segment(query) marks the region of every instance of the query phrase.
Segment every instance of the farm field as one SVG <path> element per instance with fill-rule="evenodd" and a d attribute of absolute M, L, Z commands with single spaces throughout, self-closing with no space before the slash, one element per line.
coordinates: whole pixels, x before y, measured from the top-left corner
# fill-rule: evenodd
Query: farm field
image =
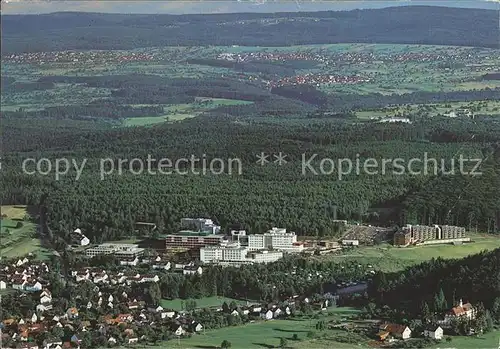
<path fill-rule="evenodd" d="M 217 348 L 224 339 L 232 343 L 232 348 L 242 349 L 251 348 L 268 348 L 279 347 L 281 337 L 288 341 L 289 346 L 297 349 L 334 347 L 340 349 L 352 349 L 361 347 L 356 344 L 341 343 L 333 341 L 333 336 L 338 335 L 346 335 L 345 331 L 328 329 L 316 332 L 315 325 L 320 319 L 326 322 L 343 318 L 347 318 L 358 313 L 357 310 L 350 308 L 333 308 L 328 311 L 328 315 L 322 316 L 317 319 L 301 319 L 260 321 L 239 326 L 207 331 L 201 334 L 167 344 L 155 348 Z M 308 339 L 307 334 L 311 331 L 315 331 L 315 339 Z M 293 340 L 293 334 L 297 334 L 298 340 Z"/>
<path fill-rule="evenodd" d="M 13 258 L 26 255 L 30 253 L 38 253 L 39 258 L 45 258 L 47 251 L 42 247 L 39 239 L 32 236 L 36 233 L 37 225 L 24 218 L 29 216 L 27 211 L 29 207 L 23 206 L 1 206 L 2 219 L 0 221 L 0 233 L 1 237 L 0 250 L 0 255 L 5 258 Z"/>
<path fill-rule="evenodd" d="M 225 302 L 228 304 L 233 301 L 239 304 L 246 304 L 246 302 L 244 301 L 234 299 L 225 297 L 219 297 L 213 296 L 215 297 L 207 297 L 198 299 L 194 299 L 196 302 L 197 308 L 205 308 L 221 306 Z M 185 300 L 180 299 L 176 299 L 172 300 L 162 299 L 160 304 L 163 308 L 176 310 L 178 311 L 183 310 Z"/>
<path fill-rule="evenodd" d="M 454 258 L 462 258 L 472 254 L 478 253 L 484 250 L 491 250 L 500 247 L 500 240 L 498 237 L 485 235 L 474 235 L 470 237 L 474 242 L 456 246 L 452 245 L 434 245 L 400 248 L 388 244 L 371 247 L 359 247 L 340 255 L 327 255 L 317 258 L 324 258 L 336 261 L 352 261 L 372 265 L 374 269 L 382 270 L 386 272 L 392 272 L 399 271 L 409 266 L 413 265 L 435 258 L 443 258 L 447 259 Z"/>
<path fill-rule="evenodd" d="M 256 82 L 266 78 L 257 72 L 242 72 L 228 68 L 186 63 L 188 59 L 207 58 L 216 58 L 219 53 L 274 52 L 289 53 L 308 52 L 326 55 L 361 54 L 378 56 L 391 55 L 449 55 L 459 57 L 466 54 L 471 48 L 464 47 L 418 45 L 359 44 L 308 45 L 284 47 L 231 47 L 223 46 L 207 48 L 198 47 L 188 48 L 147 48 L 139 50 L 122 51 L 123 55 L 143 52 L 157 56 L 155 61 L 122 62 L 111 59 L 83 62 L 47 62 L 43 64 L 15 64 L 8 62 L 2 65 L 2 76 L 14 77 L 17 82 L 33 82 L 44 76 L 92 76 L 142 74 L 152 74 L 171 79 L 196 79 L 230 77 L 246 80 L 251 76 Z M 446 61 L 421 60 L 395 61 L 379 59 L 363 61 L 345 62 L 341 61 L 331 65 L 311 61 L 287 60 L 286 64 L 295 67 L 296 75 L 312 73 L 333 73 L 341 75 L 360 75 L 371 80 L 358 84 L 328 84 L 317 87 L 330 94 L 339 92 L 365 94 L 371 93 L 398 94 L 420 91 L 457 91 L 500 87 L 500 81 L 481 81 L 481 76 L 494 70 L 500 63 L 497 51 L 490 49 L 481 49 L 473 62 L 461 62 L 462 58 L 457 58 L 460 63 L 452 69 L 447 69 L 441 65 Z M 112 93 L 111 89 L 90 87 L 83 84 L 57 83 L 53 89 L 33 91 L 10 91 L 2 94 L 2 109 L 7 110 L 16 110 L 20 105 L 29 110 L 58 105 L 85 104 L 98 100 L 109 99 Z M 219 101 L 219 105 L 226 105 L 226 102 Z M 149 123 L 144 120 L 137 125 Z M 152 123 L 162 122 L 156 119 Z"/>

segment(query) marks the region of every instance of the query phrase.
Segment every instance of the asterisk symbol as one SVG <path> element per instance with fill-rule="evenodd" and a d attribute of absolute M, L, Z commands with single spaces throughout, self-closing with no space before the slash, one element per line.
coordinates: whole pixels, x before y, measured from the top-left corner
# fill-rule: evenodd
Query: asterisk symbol
<path fill-rule="evenodd" d="M 284 159 L 288 156 L 279 151 L 278 155 L 274 154 L 274 158 L 275 158 L 274 162 L 281 166 L 282 165 L 287 163 L 288 162 Z"/>
<path fill-rule="evenodd" d="M 261 154 L 256 155 L 257 159 L 257 164 L 261 164 L 259 165 L 263 166 L 267 163 L 269 163 L 269 159 L 268 161 L 269 155 L 267 155 L 263 152 L 259 153 Z"/>

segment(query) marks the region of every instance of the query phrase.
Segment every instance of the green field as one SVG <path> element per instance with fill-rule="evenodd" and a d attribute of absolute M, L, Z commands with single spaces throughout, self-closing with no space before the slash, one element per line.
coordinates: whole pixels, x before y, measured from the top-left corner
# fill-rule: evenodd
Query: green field
<path fill-rule="evenodd" d="M 23 256 L 32 253 L 37 253 L 38 258 L 46 258 L 47 252 L 41 245 L 39 239 L 33 236 L 36 234 L 37 226 L 31 221 L 27 212 L 28 207 L 24 206 L 1 206 L 2 219 L 0 221 L 0 232 L 1 236 L 0 243 L 0 255 L 5 258 L 11 258 Z"/>
<path fill-rule="evenodd" d="M 496 248 L 500 248 L 500 240 L 498 237 L 489 235 L 475 235 L 470 237 L 474 242 L 464 244 L 455 246 L 450 244 L 434 245 L 401 248 L 386 244 L 370 247 L 359 247 L 338 255 L 327 255 L 316 258 L 327 259 L 340 262 L 351 261 L 372 265 L 375 270 L 382 270 L 388 272 L 398 271 L 410 266 L 435 258 L 462 258 L 472 254 L 478 253 L 484 250 L 491 250 Z"/>
<path fill-rule="evenodd" d="M 500 101 L 472 101 L 470 102 L 454 102 L 434 104 L 400 106 L 384 108 L 373 110 L 364 110 L 356 112 L 357 117 L 361 119 L 379 118 L 401 116 L 407 116 L 410 114 L 417 114 L 420 110 L 425 112 L 425 114 L 434 117 L 440 115 L 448 115 L 452 112 L 458 114 L 460 109 L 468 109 L 472 114 L 481 115 L 500 115 Z"/>
<path fill-rule="evenodd" d="M 463 337 L 459 337 L 453 336 L 451 342 L 447 342 L 443 341 L 443 343 L 437 344 L 431 348 L 440 349 L 446 348 L 467 349 L 498 349 L 500 346 L 500 331 L 494 331 L 483 335 L 477 336 Z"/>
<path fill-rule="evenodd" d="M 213 296 L 215 297 L 207 297 L 199 299 L 195 299 L 197 306 L 197 308 L 205 308 L 221 306 L 225 301 L 229 306 L 229 303 L 233 301 L 238 304 L 243 305 L 247 302 L 225 297 L 219 297 Z M 177 299 L 171 300 L 163 299 L 160 303 L 161 306 L 166 309 L 171 309 L 179 311 L 183 309 L 185 302 L 186 301 L 181 299 Z"/>
<path fill-rule="evenodd" d="M 197 101 L 187 104 L 179 104 L 162 106 L 166 114 L 159 116 L 155 116 L 133 117 L 124 119 L 122 123 L 123 125 L 128 127 L 139 126 L 145 126 L 168 122 L 180 121 L 200 115 L 202 112 L 222 106 L 241 105 L 254 103 L 248 101 L 217 98 L 203 98 L 202 101 Z M 133 107 L 150 106 L 146 105 L 137 104 Z"/>
<path fill-rule="evenodd" d="M 296 318 L 289 320 L 258 321 L 240 326 L 230 327 L 214 330 L 206 331 L 201 334 L 177 341 L 161 346 L 161 348 L 171 347 L 178 348 L 215 348 L 219 346 L 223 340 L 227 340 L 232 343 L 232 348 L 242 349 L 249 348 L 266 348 L 279 347 L 281 337 L 287 339 L 289 346 L 298 349 L 305 348 L 326 348 L 351 349 L 361 347 L 356 344 L 350 344 L 335 342 L 333 340 L 333 336 L 338 335 L 346 335 L 345 331 L 326 329 L 323 331 L 317 331 L 313 340 L 307 337 L 308 332 L 315 331 L 315 324 L 320 320 L 328 321 L 344 319 L 357 314 L 360 311 L 350 308 L 333 308 L 328 310 L 328 315 L 321 316 L 317 319 Z M 293 334 L 297 334 L 298 340 L 293 340 Z"/>

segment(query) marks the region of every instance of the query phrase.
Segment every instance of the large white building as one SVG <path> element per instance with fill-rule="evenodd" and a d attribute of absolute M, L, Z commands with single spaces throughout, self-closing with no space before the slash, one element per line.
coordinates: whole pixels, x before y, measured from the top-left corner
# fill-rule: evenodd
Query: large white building
<path fill-rule="evenodd" d="M 252 263 L 268 263 L 276 261 L 282 258 L 283 256 L 283 252 L 279 251 L 260 250 L 262 251 L 254 251 L 250 252 L 248 256 L 248 260 L 252 261 Z"/>
<path fill-rule="evenodd" d="M 105 243 L 85 250 L 86 257 L 93 257 L 99 255 L 108 255 L 112 254 L 119 258 L 123 258 L 128 259 L 138 257 L 144 253 L 144 249 L 137 246 L 139 245 L 131 244 L 121 244 Z"/>
<path fill-rule="evenodd" d="M 220 226 L 214 224 L 214 223 L 211 219 L 199 218 L 181 218 L 181 229 L 189 229 L 194 231 L 207 232 L 213 234 L 218 234 L 220 231 Z"/>
<path fill-rule="evenodd" d="M 270 251 L 266 250 L 256 251 L 252 251 L 247 247 L 241 246 L 239 242 L 234 242 L 217 246 L 207 246 L 200 248 L 200 258 L 201 262 L 206 263 L 235 264 L 264 263 L 274 262 L 283 257 L 283 253 L 278 251 Z"/>
<path fill-rule="evenodd" d="M 266 233 L 262 234 L 258 234 L 248 235 L 248 246 L 251 251 L 269 249 L 284 251 L 287 252 L 301 252 L 303 249 L 303 245 L 297 243 L 297 235 L 293 232 L 287 232 L 285 228 L 273 228 Z"/>

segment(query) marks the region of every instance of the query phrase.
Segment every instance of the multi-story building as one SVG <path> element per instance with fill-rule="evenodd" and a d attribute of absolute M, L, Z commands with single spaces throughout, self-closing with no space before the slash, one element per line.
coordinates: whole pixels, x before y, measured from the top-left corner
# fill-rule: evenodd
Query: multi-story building
<path fill-rule="evenodd" d="M 261 263 L 266 263 L 273 262 L 283 257 L 283 252 L 279 251 L 259 250 L 261 251 L 250 251 L 248 247 L 242 246 L 237 242 L 225 244 L 218 246 L 208 246 L 200 248 L 200 260 L 204 263 L 238 264 Z"/>
<path fill-rule="evenodd" d="M 414 241 L 422 241 L 433 240 L 437 239 L 438 235 L 439 228 L 436 226 L 414 225 L 410 227 L 412 232 L 412 237 Z"/>
<path fill-rule="evenodd" d="M 200 248 L 200 260 L 204 263 L 229 262 L 246 262 L 246 257 L 249 251 L 248 247 L 243 247 L 237 242 L 232 242 L 234 243 L 229 243 L 218 246 L 208 246 Z"/>
<path fill-rule="evenodd" d="M 253 251 L 249 253 L 248 260 L 249 260 L 254 263 L 269 263 L 274 262 L 282 258 L 283 256 L 283 252 L 279 251 L 275 251 L 263 250 L 261 251 Z"/>
<path fill-rule="evenodd" d="M 410 244 L 412 239 L 411 234 L 411 228 L 409 227 L 402 227 L 404 228 L 400 231 L 395 233 L 394 238 L 394 245 L 399 246 L 406 246 Z"/>
<path fill-rule="evenodd" d="M 144 252 L 144 248 L 139 248 L 138 245 L 132 244 L 120 244 L 107 243 L 86 249 L 84 253 L 88 257 L 93 257 L 99 255 L 107 255 L 112 254 L 119 258 L 128 259 L 137 257 L 141 256 Z"/>
<path fill-rule="evenodd" d="M 297 235 L 293 232 L 288 232 L 283 228 L 273 228 L 266 233 L 262 234 L 256 234 L 248 235 L 248 246 L 250 250 L 255 250 L 270 249 L 286 251 L 291 252 L 299 252 L 303 250 L 303 245 L 297 243 Z"/>
<path fill-rule="evenodd" d="M 441 240 L 444 242 L 452 242 L 453 240 L 466 241 L 471 240 L 466 237 L 466 229 L 462 227 L 443 225 L 440 226 L 436 225 L 432 226 L 416 225 L 408 225 L 394 235 L 394 245 L 406 246 L 411 243 L 424 243 L 428 244 L 433 243 L 437 243 Z"/>
<path fill-rule="evenodd" d="M 466 229 L 463 227 L 444 225 L 440 226 L 439 225 L 440 230 L 439 239 L 454 239 L 465 238 L 466 233 Z"/>
<path fill-rule="evenodd" d="M 224 235 L 213 234 L 205 232 L 187 231 L 180 231 L 179 233 L 167 235 L 164 239 L 166 248 L 181 247 L 190 249 L 203 247 L 209 245 L 218 245 L 225 242 Z"/>
<path fill-rule="evenodd" d="M 215 225 L 211 219 L 199 218 L 181 218 L 181 228 L 184 229 L 202 232 L 205 232 L 213 234 L 218 234 L 220 231 L 220 226 Z"/>
<path fill-rule="evenodd" d="M 221 261 L 223 260 L 223 249 L 219 246 L 208 246 L 200 248 L 200 261 L 204 263 L 211 263 Z"/>

